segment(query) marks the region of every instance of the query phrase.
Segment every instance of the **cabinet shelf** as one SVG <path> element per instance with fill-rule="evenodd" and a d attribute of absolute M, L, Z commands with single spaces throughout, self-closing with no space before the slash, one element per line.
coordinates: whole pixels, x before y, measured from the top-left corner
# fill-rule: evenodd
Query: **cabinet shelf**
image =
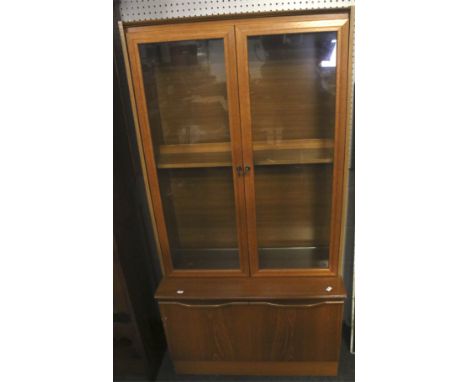
<path fill-rule="evenodd" d="M 254 165 L 260 165 L 298 164 L 308 164 L 333 163 L 333 140 L 329 139 L 295 139 L 293 140 L 284 140 L 276 142 L 254 142 L 253 146 L 254 152 Z"/>
<path fill-rule="evenodd" d="M 294 140 L 284 140 L 276 142 L 261 141 L 253 143 L 254 159 L 254 165 L 308 164 L 333 163 L 333 140 L 329 139 L 296 139 Z M 224 142 L 220 143 L 187 144 L 167 145 L 159 145 L 158 166 L 159 169 L 182 168 L 227 167 L 231 167 L 231 146 L 229 142 Z"/>
<path fill-rule="evenodd" d="M 158 167 L 162 169 L 175 168 L 193 168 L 216 167 L 230 167 L 232 163 L 231 156 L 231 146 L 229 142 L 223 142 L 219 143 L 186 144 L 166 145 L 159 146 Z"/>

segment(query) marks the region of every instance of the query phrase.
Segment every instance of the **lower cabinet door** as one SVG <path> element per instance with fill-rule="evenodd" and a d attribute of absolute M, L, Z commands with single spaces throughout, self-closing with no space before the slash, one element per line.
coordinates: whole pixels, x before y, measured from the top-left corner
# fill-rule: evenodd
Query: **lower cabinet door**
<path fill-rule="evenodd" d="M 201 374 L 245 374 L 268 375 L 336 375 L 340 350 L 343 301 L 329 301 L 296 303 L 260 302 L 231 302 L 218 303 L 160 302 L 160 309 L 173 362 L 178 373 Z"/>

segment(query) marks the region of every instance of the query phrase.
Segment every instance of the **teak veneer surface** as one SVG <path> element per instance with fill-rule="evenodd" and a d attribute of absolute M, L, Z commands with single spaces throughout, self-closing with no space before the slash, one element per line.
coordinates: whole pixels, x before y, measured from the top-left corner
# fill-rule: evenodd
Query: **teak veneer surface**
<path fill-rule="evenodd" d="M 308 374 L 336 375 L 341 333 L 342 301 L 325 301 L 312 304 L 276 304 L 265 302 L 245 302 L 195 305 L 176 302 L 160 302 L 160 309 L 172 358 L 178 373 L 204 373 L 276 375 L 280 374 L 303 375 Z"/>
<path fill-rule="evenodd" d="M 175 278 L 166 277 L 161 282 L 154 297 L 160 301 L 181 300 L 278 300 L 293 299 L 298 300 L 329 299 L 343 299 L 347 297 L 342 278 L 330 277 L 311 278 L 297 277 L 242 278 L 223 277 L 201 278 L 181 277 Z M 328 286 L 332 288 L 330 292 L 325 291 Z M 182 295 L 177 291 L 183 291 Z"/>

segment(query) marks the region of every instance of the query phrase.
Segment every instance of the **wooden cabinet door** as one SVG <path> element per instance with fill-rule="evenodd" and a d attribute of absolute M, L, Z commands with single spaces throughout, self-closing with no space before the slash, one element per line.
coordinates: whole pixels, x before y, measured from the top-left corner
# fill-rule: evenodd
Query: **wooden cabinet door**
<path fill-rule="evenodd" d="M 187 302 L 160 302 L 160 309 L 170 352 L 177 372 L 184 373 L 255 374 L 266 375 L 335 375 L 337 370 L 341 340 L 342 301 L 330 301 L 297 303 L 291 302 L 283 303 L 258 301 L 256 302 L 223 302 L 198 305 Z"/>
<path fill-rule="evenodd" d="M 235 60 L 235 33 L 233 25 L 210 23 L 199 23 L 127 28 L 126 35 L 144 156 L 164 267 L 167 275 L 176 276 L 184 275 L 203 276 L 217 275 L 244 276 L 249 275 L 249 266 L 246 237 L 244 180 L 241 173 L 243 167 L 241 146 L 237 80 Z"/>
<path fill-rule="evenodd" d="M 289 275 L 336 275 L 338 266 L 343 199 L 344 159 L 345 155 L 348 41 L 348 14 L 322 15 L 246 20 L 236 23 L 236 38 L 244 164 L 249 170 L 245 175 L 249 246 L 251 271 L 254 276 Z"/>

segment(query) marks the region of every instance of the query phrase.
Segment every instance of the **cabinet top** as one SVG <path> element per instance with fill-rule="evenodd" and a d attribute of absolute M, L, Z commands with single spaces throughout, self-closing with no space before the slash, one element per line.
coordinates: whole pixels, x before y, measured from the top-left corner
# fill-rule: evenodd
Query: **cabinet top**
<path fill-rule="evenodd" d="M 167 277 L 162 280 L 153 297 L 158 300 L 258 300 L 277 300 L 292 299 L 296 300 L 323 299 L 346 299 L 346 291 L 341 277 L 286 277 L 244 278 L 240 277 L 224 278 L 201 278 Z"/>

